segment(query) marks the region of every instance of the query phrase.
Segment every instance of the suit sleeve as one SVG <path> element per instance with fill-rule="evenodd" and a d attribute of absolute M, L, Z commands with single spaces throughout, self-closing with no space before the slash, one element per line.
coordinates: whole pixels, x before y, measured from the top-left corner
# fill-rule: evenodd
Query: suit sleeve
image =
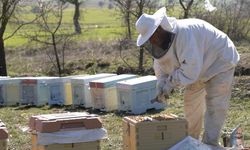
<path fill-rule="evenodd" d="M 161 70 L 159 63 L 157 60 L 154 60 L 153 69 L 154 67 L 155 76 L 156 76 L 158 80 L 163 78 L 167 78 L 169 76 Z"/>

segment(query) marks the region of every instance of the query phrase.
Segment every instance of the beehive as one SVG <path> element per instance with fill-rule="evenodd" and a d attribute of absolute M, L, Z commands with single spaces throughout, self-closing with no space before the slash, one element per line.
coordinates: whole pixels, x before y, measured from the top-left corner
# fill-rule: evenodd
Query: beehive
<path fill-rule="evenodd" d="M 122 111 L 127 111 L 134 114 L 140 114 L 144 113 L 149 109 L 153 109 L 151 108 L 157 109 L 161 109 L 165 108 L 165 104 L 163 103 L 153 102 L 152 100 L 156 98 L 156 86 L 157 80 L 155 76 L 146 76 L 142 77 L 139 77 L 139 78 L 122 81 L 117 83 L 118 103 L 118 109 Z"/>
<path fill-rule="evenodd" d="M 87 129 L 101 128 L 102 126 L 102 122 L 101 124 L 100 118 L 95 115 L 90 115 L 86 113 L 80 113 L 74 112 L 76 113 L 70 113 L 54 114 L 42 115 L 32 116 L 30 119 L 29 124 L 29 128 L 38 132 L 44 133 L 56 132 L 66 128 L 81 128 L 83 127 Z"/>
<path fill-rule="evenodd" d="M 58 144 L 42 145 L 37 145 L 37 134 L 33 133 L 32 136 L 32 150 L 100 150 L 100 141 L 86 142 L 76 143 L 62 144 Z"/>
<path fill-rule="evenodd" d="M 184 119 L 177 118 L 170 115 L 160 115 L 162 116 L 146 117 L 124 117 L 123 120 L 123 150 L 166 150 L 177 143 L 183 139 L 188 135 L 187 130 L 187 121 Z"/>
<path fill-rule="evenodd" d="M 29 104 L 38 106 L 43 105 L 45 105 L 47 102 L 48 104 L 49 94 L 49 89 L 47 83 L 50 80 L 56 79 L 58 77 L 24 77 L 20 78 L 17 79 L 20 79 L 20 104 Z"/>
<path fill-rule="evenodd" d="M 51 105 L 71 105 L 72 103 L 72 92 L 71 87 L 70 78 L 56 78 L 58 79 L 54 79 L 47 82 L 49 89 L 49 97 L 48 104 Z"/>
<path fill-rule="evenodd" d="M 86 113 L 80 113 L 77 112 L 73 113 L 52 114 L 44 115 L 39 115 L 30 117 L 29 126 L 32 132 L 32 150 L 81 150 L 85 149 L 90 150 L 99 150 L 100 148 L 100 141 L 101 139 L 93 141 L 83 142 L 71 142 L 69 137 L 75 136 L 77 136 L 70 131 L 73 131 L 74 133 L 78 133 L 84 130 L 92 130 L 100 128 L 102 128 L 102 124 L 99 117 L 96 115 L 94 115 Z M 66 138 L 66 142 L 64 138 L 63 143 L 57 142 L 52 143 L 47 145 L 39 144 L 39 138 L 38 134 L 46 134 L 53 135 L 53 137 L 57 137 L 60 141 L 61 138 L 56 136 L 60 133 L 61 131 Z M 67 136 L 65 135 L 68 134 Z"/>
<path fill-rule="evenodd" d="M 83 106 L 87 108 L 93 107 L 93 105 L 91 101 L 91 97 L 90 90 L 89 82 L 95 80 L 107 77 L 114 76 L 117 74 L 100 73 L 102 74 L 90 75 L 82 77 L 75 77 L 71 79 L 72 86 L 73 104 L 75 105 L 79 105 Z"/>
<path fill-rule="evenodd" d="M 93 106 L 95 109 L 99 109 L 105 111 L 117 110 L 118 106 L 117 96 L 116 83 L 120 81 L 134 78 L 138 77 L 136 75 L 126 74 L 122 74 L 124 75 L 119 75 L 111 77 L 101 79 L 92 81 L 90 83 L 90 89 L 92 98 Z"/>
<path fill-rule="evenodd" d="M 8 132 L 4 123 L 0 120 L 0 150 L 7 150 L 8 148 Z"/>
<path fill-rule="evenodd" d="M 8 80 L 4 79 L 1 79 L 0 77 L 0 105 L 5 105 L 7 100 L 6 85 L 6 84 Z"/>
<path fill-rule="evenodd" d="M 6 79 L 1 79 L 0 82 L 0 101 L 1 105 L 15 105 L 19 104 L 20 96 L 20 81 L 19 79 L 11 78 L 4 78 Z"/>

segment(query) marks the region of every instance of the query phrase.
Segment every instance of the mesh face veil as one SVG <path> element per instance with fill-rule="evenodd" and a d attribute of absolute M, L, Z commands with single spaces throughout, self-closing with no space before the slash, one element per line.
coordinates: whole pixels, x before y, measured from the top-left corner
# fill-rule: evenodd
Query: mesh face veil
<path fill-rule="evenodd" d="M 168 50 L 171 46 L 175 37 L 175 34 L 174 33 L 163 30 L 161 32 L 163 33 L 159 34 L 159 38 L 158 39 L 157 44 L 152 44 L 149 39 L 144 45 L 143 45 L 146 50 L 155 58 L 158 59 L 162 57 L 166 54 Z"/>

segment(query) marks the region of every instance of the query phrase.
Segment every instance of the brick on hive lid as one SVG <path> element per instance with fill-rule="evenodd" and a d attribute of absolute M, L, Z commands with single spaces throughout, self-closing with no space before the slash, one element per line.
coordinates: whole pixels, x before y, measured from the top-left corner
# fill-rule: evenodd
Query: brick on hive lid
<path fill-rule="evenodd" d="M 3 140 L 8 139 L 8 132 L 6 127 L 4 123 L 0 120 L 0 140 Z"/>
<path fill-rule="evenodd" d="M 97 115 L 85 113 L 86 112 L 81 113 L 77 112 L 73 113 L 67 113 L 55 114 L 39 115 L 30 117 L 29 126 L 31 130 L 35 130 L 38 132 L 45 133 L 56 132 L 62 130 L 71 130 L 81 128 L 91 129 L 102 128 L 102 123 L 100 119 Z"/>

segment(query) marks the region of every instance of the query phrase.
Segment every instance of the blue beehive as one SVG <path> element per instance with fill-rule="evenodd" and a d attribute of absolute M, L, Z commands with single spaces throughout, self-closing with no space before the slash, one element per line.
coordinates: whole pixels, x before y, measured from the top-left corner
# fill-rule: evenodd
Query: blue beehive
<path fill-rule="evenodd" d="M 152 101 L 152 100 L 156 98 L 156 86 L 157 80 L 155 76 L 145 76 L 143 77 L 139 77 L 139 78 L 122 81 L 117 83 L 118 109 L 121 111 L 126 111 L 130 112 L 134 114 L 140 114 L 144 113 L 149 109 L 153 109 L 151 108 L 157 109 L 161 109 L 165 108 L 165 104 Z"/>
<path fill-rule="evenodd" d="M 58 78 L 56 77 L 24 77 L 20 78 L 17 79 L 20 79 L 20 104 L 29 104 L 38 106 L 43 105 L 45 105 L 47 102 L 48 104 L 49 94 L 49 88 L 47 84 L 48 81 Z"/>
<path fill-rule="evenodd" d="M 51 105 L 64 105 L 65 100 L 64 91 L 64 83 L 62 78 L 56 78 L 58 79 L 54 79 L 47 82 L 49 89 L 49 97 L 48 104 Z"/>
<path fill-rule="evenodd" d="M 48 104 L 51 105 L 72 105 L 72 90 L 71 79 L 77 76 L 68 76 L 66 77 L 62 77 L 55 79 L 51 80 L 48 82 L 47 82 L 49 89 L 49 100 Z M 81 77 L 86 75 L 80 75 L 76 77 Z"/>

